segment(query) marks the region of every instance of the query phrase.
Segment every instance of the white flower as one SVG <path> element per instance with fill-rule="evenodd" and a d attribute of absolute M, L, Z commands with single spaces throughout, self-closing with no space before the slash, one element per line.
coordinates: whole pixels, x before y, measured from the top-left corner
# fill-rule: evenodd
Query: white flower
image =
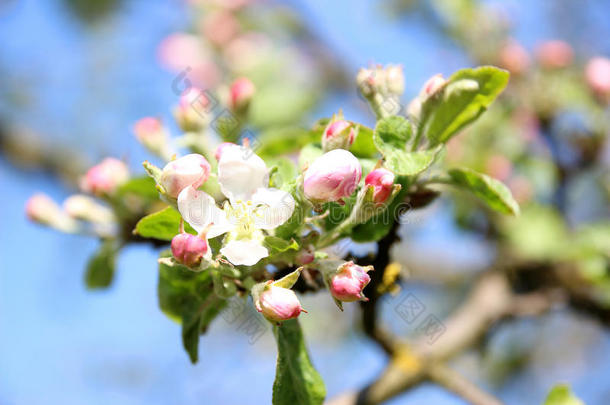
<path fill-rule="evenodd" d="M 263 230 L 272 230 L 284 223 L 291 217 L 295 207 L 295 201 L 290 194 L 280 190 L 266 187 L 268 183 L 268 170 L 263 160 L 248 148 L 234 145 L 224 148 L 218 164 L 218 179 L 222 192 L 228 199 L 222 209 L 216 206 L 215 200 L 210 195 L 191 186 L 184 189 L 179 195 L 177 200 L 179 210 L 183 218 L 198 232 L 207 231 L 207 237 L 212 238 L 227 233 L 220 253 L 235 265 L 254 265 L 261 259 L 268 256 L 269 252 L 263 245 L 264 235 Z"/>

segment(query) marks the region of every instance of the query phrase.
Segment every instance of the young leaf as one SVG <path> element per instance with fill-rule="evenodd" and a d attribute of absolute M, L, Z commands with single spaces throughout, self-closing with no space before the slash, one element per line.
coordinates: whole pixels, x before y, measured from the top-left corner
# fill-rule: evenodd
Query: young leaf
<path fill-rule="evenodd" d="M 351 123 L 358 126 L 359 128 L 357 137 L 352 145 L 349 150 L 356 156 L 360 158 L 372 158 L 378 155 L 377 149 L 375 144 L 373 140 L 374 133 L 372 129 L 363 125 L 353 122 Z"/>
<path fill-rule="evenodd" d="M 323 155 L 322 147 L 318 144 L 307 144 L 301 151 L 298 162 L 299 167 L 302 171 L 309 166 L 314 160 Z"/>
<path fill-rule="evenodd" d="M 412 126 L 410 122 L 403 117 L 399 116 L 389 116 L 378 121 L 373 134 L 373 141 L 376 148 L 385 156 L 391 154 L 395 151 L 405 151 L 407 143 L 411 137 L 412 133 Z"/>
<path fill-rule="evenodd" d="M 466 168 L 453 169 L 448 172 L 451 179 L 451 183 L 455 185 L 466 189 L 474 194 L 482 200 L 491 208 L 502 213 L 515 215 L 519 215 L 519 205 L 514 199 L 509 189 L 501 182 L 488 176 Z"/>
<path fill-rule="evenodd" d="M 142 218 L 136 225 L 134 233 L 145 238 L 152 238 L 167 241 L 171 241 L 174 236 L 179 233 L 180 217 L 181 219 L 180 213 L 172 207 L 167 207 L 167 208 Z M 185 231 L 193 234 L 197 233 L 185 222 Z"/>
<path fill-rule="evenodd" d="M 278 253 L 285 252 L 288 250 L 298 250 L 299 246 L 297 242 L 293 239 L 289 241 L 278 237 L 272 236 L 266 236 L 264 240 L 264 245 L 271 250 L 272 253 Z"/>
<path fill-rule="evenodd" d="M 439 147 L 432 149 L 419 151 L 409 152 L 405 150 L 400 150 L 396 149 L 385 155 L 384 167 L 398 175 L 409 176 L 417 175 L 429 168 L 434 161 L 440 149 Z"/>
<path fill-rule="evenodd" d="M 182 323 L 182 332 L 183 344 L 192 362 L 197 362 L 197 354 L 199 335 L 205 331 L 211 322 L 226 305 L 226 301 L 215 295 L 213 291 L 213 284 L 209 271 L 199 272 L 193 272 L 182 266 L 169 266 L 160 261 L 159 266 L 158 295 L 160 308 L 168 317 Z M 171 253 L 167 251 L 161 254 L 161 258 L 171 257 Z"/>
<path fill-rule="evenodd" d="M 273 327 L 278 347 L 278 355 L 276 371 L 276 376 L 273 387 L 273 396 L 272 401 L 273 405 L 321 405 L 326 395 L 326 390 L 321 377 L 311 363 L 300 326 L 296 318 L 284 322 L 279 326 Z"/>
<path fill-rule="evenodd" d="M 91 258 L 88 263 L 85 275 L 85 282 L 88 289 L 101 289 L 109 287 L 112 283 L 115 271 L 117 249 L 115 245 L 115 241 L 109 240 L 104 242 L 100 248 Z"/>
<path fill-rule="evenodd" d="M 422 114 L 419 126 L 417 140 L 423 135 L 428 139 L 430 147 L 438 144 L 447 142 L 452 136 L 479 117 L 497 97 L 501 93 L 508 83 L 509 75 L 507 71 L 491 66 L 484 66 L 473 69 L 463 69 L 453 74 L 440 92 L 426 101 L 422 107 Z"/>
<path fill-rule="evenodd" d="M 552 388 L 547 397 L 543 405 L 584 405 L 584 402 L 575 396 L 571 391 L 569 386 L 564 384 L 560 384 Z"/>
<path fill-rule="evenodd" d="M 297 281 L 302 271 L 302 268 L 299 268 L 294 271 L 290 273 L 278 280 L 272 283 L 275 287 L 276 286 L 289 289 L 292 288 Z"/>

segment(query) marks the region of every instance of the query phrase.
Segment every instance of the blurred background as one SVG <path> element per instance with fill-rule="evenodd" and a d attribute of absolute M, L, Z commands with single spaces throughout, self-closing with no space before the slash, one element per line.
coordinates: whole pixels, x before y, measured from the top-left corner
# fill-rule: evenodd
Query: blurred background
<path fill-rule="evenodd" d="M 342 108 L 347 118 L 372 126 L 375 119 L 355 90 L 356 70 L 372 63 L 402 64 L 406 76 L 405 106 L 429 76 L 440 72 L 447 76 L 459 68 L 491 62 L 513 72 L 507 95 L 477 124 L 451 142 L 447 161 L 479 169 L 507 183 L 524 209 L 520 219 L 508 222 L 480 213 L 482 208 L 443 196 L 424 210 L 408 213 L 394 257 L 410 270 L 399 294 L 384 301 L 384 321 L 400 334 L 416 333 L 395 311 L 405 294 L 412 293 L 425 305 L 427 312 L 442 319 L 463 299 L 472 279 L 506 249 L 524 261 L 575 265 L 583 291 L 570 306 L 559 307 L 540 317 L 505 322 L 493 329 L 480 347 L 457 358 L 456 367 L 510 404 L 541 404 L 550 387 L 559 381 L 568 382 L 588 405 L 610 404 L 610 366 L 608 238 L 609 204 L 608 93 L 609 67 L 592 80 L 588 63 L 595 57 L 610 57 L 610 2 L 590 0 L 477 1 L 457 0 L 369 0 L 321 2 L 133 0 L 5 0 L 0 3 L 0 185 L 4 191 L 0 221 L 0 404 L 135 404 L 270 403 L 276 351 L 270 329 L 254 342 L 235 324 L 219 317 L 201 339 L 199 364 L 191 365 L 180 344 L 180 327 L 158 310 L 156 291 L 158 249 L 146 244 L 129 245 L 120 253 L 116 277 L 110 289 L 89 291 L 83 283 L 83 269 L 100 242 L 85 236 L 63 234 L 29 223 L 22 210 L 28 197 L 41 190 L 60 202 L 77 189 L 78 178 L 88 167 L 109 155 L 125 160 L 134 173 L 141 173 L 141 161 L 151 158 L 133 136 L 132 125 L 143 116 L 161 116 L 175 134 L 170 111 L 180 98 L 175 86 L 186 78 L 202 87 L 223 90 L 234 77 L 246 74 L 256 82 L 260 98 L 251 118 L 261 138 L 282 136 L 292 126 L 310 127 L 319 117 L 328 117 Z M 359 332 L 356 305 L 341 315 L 323 293 L 303 297 L 304 307 L 311 312 L 302 318 L 314 363 L 326 382 L 329 397 L 362 387 L 380 373 L 386 362 L 383 352 Z M 391 404 L 458 404 L 462 402 L 433 385 L 423 385 L 393 400 Z M 562 257 L 564 242 L 577 244 L 582 249 Z"/>

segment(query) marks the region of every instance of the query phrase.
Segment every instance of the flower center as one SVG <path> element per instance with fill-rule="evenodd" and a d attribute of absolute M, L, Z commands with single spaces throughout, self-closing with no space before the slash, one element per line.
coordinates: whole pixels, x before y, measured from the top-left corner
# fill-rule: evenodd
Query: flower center
<path fill-rule="evenodd" d="M 225 201 L 224 210 L 229 221 L 235 228 L 232 233 L 235 239 L 251 239 L 257 230 L 256 223 L 257 219 L 263 217 L 263 213 L 261 209 L 265 206 L 261 205 L 255 205 L 253 201 L 249 200 L 248 201 L 238 200 L 231 203 Z"/>

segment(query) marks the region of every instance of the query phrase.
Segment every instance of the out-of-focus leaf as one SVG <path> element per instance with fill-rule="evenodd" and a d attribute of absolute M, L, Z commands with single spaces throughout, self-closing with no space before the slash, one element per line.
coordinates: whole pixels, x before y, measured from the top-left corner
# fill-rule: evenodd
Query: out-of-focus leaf
<path fill-rule="evenodd" d="M 112 240 L 109 240 L 104 242 L 96 253 L 90 259 L 87 266 L 85 276 L 85 282 L 88 289 L 103 289 L 109 287 L 113 281 L 116 264 L 116 256 L 117 252 L 116 241 Z"/>
<path fill-rule="evenodd" d="M 249 111 L 249 118 L 255 127 L 262 128 L 280 125 L 291 125 L 300 121 L 304 111 L 308 111 L 316 100 L 315 96 L 310 92 L 304 91 L 298 84 L 280 83 L 276 84 L 270 84 L 258 90 L 256 95 L 252 100 Z"/>
<path fill-rule="evenodd" d="M 326 395 L 326 389 L 322 379 L 311 363 L 300 326 L 295 318 L 282 323 L 282 325 L 273 327 L 278 347 L 278 357 L 276 371 L 276 376 L 273 387 L 273 396 L 272 401 L 273 405 L 321 405 Z"/>
<path fill-rule="evenodd" d="M 125 183 L 120 186 L 117 192 L 117 195 L 122 198 L 128 194 L 132 194 L 140 197 L 145 199 L 154 201 L 159 199 L 158 191 L 157 190 L 155 181 L 151 177 L 145 176 L 140 177 L 136 177 L 129 180 Z"/>
<path fill-rule="evenodd" d="M 573 394 L 569 386 L 564 384 L 560 384 L 552 388 L 547 397 L 543 405 L 585 405 L 583 401 L 582 401 Z"/>
<path fill-rule="evenodd" d="M 296 166 L 290 159 L 285 158 L 267 159 L 268 166 L 272 166 L 270 177 L 270 187 L 280 188 L 284 185 L 286 185 L 292 181 L 298 176 L 298 172 Z"/>
<path fill-rule="evenodd" d="M 149 215 L 143 218 L 136 224 L 135 233 L 145 238 L 152 238 L 167 241 L 171 241 L 174 236 L 179 233 L 179 228 L 181 216 L 179 212 L 172 207 L 166 207 L 165 209 Z M 185 222 L 185 231 L 194 234 L 197 232 Z"/>
<path fill-rule="evenodd" d="M 497 97 L 501 93 L 508 83 L 509 75 L 507 71 L 491 66 L 485 66 L 477 68 L 460 70 L 452 75 L 439 93 L 427 100 L 422 107 L 422 113 L 417 135 L 423 134 L 428 140 L 431 147 L 438 144 L 447 142 L 452 136 L 479 117 Z"/>
<path fill-rule="evenodd" d="M 471 192 L 487 204 L 488 206 L 496 211 L 507 214 L 519 215 L 519 205 L 514 199 L 509 189 L 501 182 L 488 176 L 466 168 L 460 168 L 458 169 L 451 169 L 448 173 L 451 179 L 452 184 Z"/>
<path fill-rule="evenodd" d="M 261 133 L 254 144 L 255 152 L 262 157 L 278 156 L 284 154 L 295 152 L 304 146 L 313 142 L 319 142 L 320 138 L 319 134 L 315 131 L 297 127 L 275 127 L 267 129 Z"/>
<path fill-rule="evenodd" d="M 323 151 L 319 144 L 309 144 L 302 149 L 299 158 L 299 167 L 302 171 L 311 164 L 314 160 L 323 155 Z"/>

